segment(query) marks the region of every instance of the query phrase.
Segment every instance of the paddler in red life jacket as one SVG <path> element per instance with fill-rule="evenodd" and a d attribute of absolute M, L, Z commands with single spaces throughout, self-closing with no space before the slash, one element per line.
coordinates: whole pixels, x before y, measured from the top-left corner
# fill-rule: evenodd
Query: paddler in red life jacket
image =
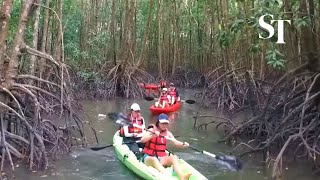
<path fill-rule="evenodd" d="M 137 103 L 133 103 L 130 108 L 132 110 L 131 111 L 128 116 L 129 120 L 130 118 L 131 123 L 141 126 L 142 128 L 135 127 L 132 125 L 127 126 L 123 126 L 123 134 L 124 138 L 123 142 L 132 142 L 140 140 L 142 136 L 145 131 L 144 129 L 145 127 L 145 123 L 144 119 L 141 115 L 141 111 L 140 107 Z M 130 150 L 134 152 L 139 159 L 141 154 L 138 147 L 143 148 L 143 144 L 141 143 L 131 143 L 127 144 Z"/>
<path fill-rule="evenodd" d="M 153 133 L 146 131 L 140 141 L 146 144 L 143 151 L 144 153 L 142 160 L 147 166 L 151 166 L 155 168 L 164 174 L 169 173 L 165 171 L 164 166 L 169 166 L 173 165 L 174 170 L 178 175 L 180 180 L 188 180 L 191 175 L 191 173 L 184 174 L 182 170 L 178 161 L 178 158 L 174 155 L 168 156 L 165 151 L 167 146 L 167 139 L 163 136 L 166 136 L 173 139 L 173 144 L 177 147 L 181 148 L 185 148 L 189 146 L 189 143 L 179 141 L 175 139 L 173 135 L 168 129 L 169 122 L 168 115 L 164 114 L 160 114 L 156 123 L 156 125 L 152 125 L 148 130 L 152 131 Z M 170 176 L 172 174 L 166 174 Z"/>
<path fill-rule="evenodd" d="M 168 92 L 169 96 L 170 94 L 171 100 L 170 98 L 171 104 L 173 104 L 177 101 L 180 101 L 180 97 L 178 92 L 176 88 L 175 88 L 173 83 L 170 83 L 169 85 Z"/>
<path fill-rule="evenodd" d="M 171 102 L 169 101 L 171 101 L 171 97 L 168 93 L 168 89 L 167 88 L 163 88 L 161 92 L 160 98 L 159 99 L 155 104 L 156 107 L 161 107 L 163 108 L 168 107 Z"/>

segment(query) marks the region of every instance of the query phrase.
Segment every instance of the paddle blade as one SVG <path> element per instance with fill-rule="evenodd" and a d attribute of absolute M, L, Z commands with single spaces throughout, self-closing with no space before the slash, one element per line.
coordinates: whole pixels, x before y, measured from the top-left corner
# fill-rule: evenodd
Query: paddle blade
<path fill-rule="evenodd" d="M 115 123 L 121 126 L 130 125 L 130 123 L 122 119 L 118 119 L 118 121 L 117 119 Z"/>
<path fill-rule="evenodd" d="M 122 119 L 128 121 L 129 121 L 129 118 L 125 115 L 123 113 L 119 113 L 118 115 L 118 119 Z"/>
<path fill-rule="evenodd" d="M 220 161 L 224 164 L 228 166 L 231 169 L 236 169 L 234 170 L 238 171 L 242 169 L 242 164 L 240 160 L 233 156 L 223 155 L 218 155 L 220 156 L 216 156 L 216 159 Z"/>
<path fill-rule="evenodd" d="M 119 119 L 118 118 L 118 113 L 112 112 L 110 113 L 108 113 L 108 117 L 113 120 Z"/>
<path fill-rule="evenodd" d="M 195 102 L 195 100 L 185 100 L 186 103 L 190 104 L 194 104 Z"/>
<path fill-rule="evenodd" d="M 122 113 L 110 112 L 112 113 L 108 113 L 108 117 L 113 120 L 124 119 L 124 120 L 128 120 L 128 118 L 124 115 Z"/>
<path fill-rule="evenodd" d="M 145 100 L 149 101 L 153 101 L 155 99 L 152 97 L 145 97 Z"/>
<path fill-rule="evenodd" d="M 90 147 L 90 149 L 92 149 L 94 151 L 98 151 L 106 148 L 111 147 L 114 145 L 112 144 L 108 145 L 106 145 L 100 146 Z"/>

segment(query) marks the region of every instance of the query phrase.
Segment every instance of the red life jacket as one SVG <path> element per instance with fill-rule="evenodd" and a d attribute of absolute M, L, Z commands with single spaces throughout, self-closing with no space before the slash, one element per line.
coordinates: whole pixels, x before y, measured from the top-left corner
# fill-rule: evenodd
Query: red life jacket
<path fill-rule="evenodd" d="M 167 147 L 166 146 L 166 138 L 162 137 L 158 136 L 160 137 L 154 137 L 150 140 L 148 142 L 147 141 L 143 150 L 144 153 L 150 156 L 162 157 L 167 155 L 165 151 Z M 167 131 L 160 133 L 160 135 L 165 136 L 167 135 Z M 156 130 L 155 126 L 153 129 L 154 130 Z"/>
<path fill-rule="evenodd" d="M 166 94 L 165 96 L 161 96 L 160 99 L 160 104 L 163 104 L 163 102 L 167 102 L 165 104 L 165 106 L 170 106 L 168 104 L 169 100 Z"/>
<path fill-rule="evenodd" d="M 164 101 L 169 102 L 169 100 L 167 96 L 168 95 L 163 95 L 165 96 L 161 96 L 160 99 L 160 103 L 162 103 Z"/>
<path fill-rule="evenodd" d="M 143 120 L 141 116 L 140 116 L 136 118 L 135 118 L 131 116 L 130 117 L 131 122 L 140 126 L 144 125 L 143 124 Z M 142 133 L 142 129 L 140 128 L 135 127 L 132 125 L 131 124 L 128 128 L 128 132 L 131 133 Z"/>
<path fill-rule="evenodd" d="M 131 122 L 136 124 L 140 126 L 144 125 L 143 124 L 143 119 L 140 115 L 138 118 L 133 118 L 131 115 L 130 118 Z M 131 125 L 129 126 L 128 127 L 128 132 L 131 133 L 142 133 L 142 129 L 140 128 L 135 127 Z M 121 137 L 122 137 L 126 136 L 124 134 L 124 129 L 122 126 L 120 129 L 120 133 L 119 133 Z"/>
<path fill-rule="evenodd" d="M 176 89 L 174 88 L 169 88 L 169 95 L 175 97 L 176 97 Z"/>

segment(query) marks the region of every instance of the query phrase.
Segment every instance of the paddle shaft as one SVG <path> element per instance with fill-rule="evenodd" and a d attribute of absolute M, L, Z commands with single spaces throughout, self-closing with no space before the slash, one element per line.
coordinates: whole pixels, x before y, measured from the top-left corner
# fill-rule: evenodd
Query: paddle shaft
<path fill-rule="evenodd" d="M 196 148 L 189 145 L 188 147 L 191 149 L 201 153 L 204 154 L 208 155 L 214 158 L 217 156 L 213 154 L 206 151 L 200 150 Z M 167 139 L 167 140 L 174 141 L 174 139 L 167 136 L 158 135 L 161 137 L 163 137 Z M 141 126 L 136 124 L 132 124 L 133 126 L 139 128 L 143 129 L 144 128 Z M 146 129 L 143 130 L 145 130 L 154 134 L 155 134 L 153 131 Z"/>
<path fill-rule="evenodd" d="M 184 100 L 180 100 L 180 102 L 187 102 Z M 159 98 L 154 98 L 154 100 L 159 100 Z"/>
<path fill-rule="evenodd" d="M 240 170 L 242 166 L 240 161 L 237 159 L 233 157 L 231 159 L 226 156 L 218 156 L 209 152 L 202 150 L 200 150 L 196 148 L 189 145 L 188 147 L 191 149 L 201 153 L 202 154 L 204 154 L 221 161 L 225 162 L 230 166 L 238 170 L 239 168 Z M 139 128 L 144 129 L 147 131 L 152 133 L 155 134 L 153 131 L 146 129 L 139 125 L 130 123 L 132 125 L 135 127 Z M 171 141 L 174 141 L 174 139 L 167 136 L 158 135 L 161 137 L 163 137 Z M 127 123 L 129 123 L 128 121 Z"/>
<path fill-rule="evenodd" d="M 217 156 L 209 152 L 201 150 L 198 149 L 189 145 L 188 147 L 193 150 L 194 150 L 203 154 L 205 154 L 214 158 L 218 157 Z M 135 124 L 129 123 L 135 127 L 142 129 L 143 129 L 154 134 L 155 134 L 154 132 L 148 129 L 142 127 L 142 126 Z M 167 139 L 167 140 L 174 141 L 174 139 L 167 136 L 158 135 L 161 137 L 163 137 Z"/>
<path fill-rule="evenodd" d="M 104 149 L 110 147 L 112 147 L 117 144 L 110 144 L 108 145 L 107 145 L 99 147 L 92 147 L 89 149 L 95 150 L 95 151 Z M 141 141 L 133 141 L 129 142 L 124 142 L 123 144 L 140 143 L 139 142 Z"/>
<path fill-rule="evenodd" d="M 132 124 L 133 126 L 138 128 L 143 129 L 154 134 L 156 133 L 148 129 L 144 128 L 141 126 L 136 124 Z M 163 137 L 171 141 L 174 141 L 173 138 L 171 138 L 167 136 L 158 135 L 161 137 Z"/>
<path fill-rule="evenodd" d="M 194 104 L 196 102 L 193 100 L 180 100 L 177 102 L 181 102 L 190 104 Z M 150 97 L 146 97 L 144 98 L 148 101 L 159 100 L 159 98 Z"/>
<path fill-rule="evenodd" d="M 189 145 L 188 147 L 193 150 L 194 150 L 203 154 L 205 154 L 214 158 L 216 158 L 216 155 L 213 154 L 209 152 L 201 150 L 198 149 Z M 174 141 L 174 139 L 167 136 L 158 135 L 161 137 L 163 137 L 167 139 L 167 140 Z M 143 129 L 143 127 L 136 124 L 133 124 L 134 127 L 135 125 L 135 127 Z M 155 134 L 154 132 L 147 129 L 145 129 L 145 130 L 154 134 Z"/>
<path fill-rule="evenodd" d="M 213 154 L 209 152 L 202 150 L 200 150 L 194 147 L 190 146 L 188 147 L 194 150 L 203 154 L 205 154 L 210 156 L 214 158 L 216 158 L 216 155 Z"/>
<path fill-rule="evenodd" d="M 188 147 L 191 149 L 201 153 L 204 154 L 208 155 L 215 158 L 217 156 L 213 154 L 206 151 L 200 150 L 196 148 L 189 145 Z M 158 135 L 161 137 L 163 137 L 171 141 L 174 141 L 174 139 L 167 136 Z M 139 128 L 143 128 L 141 126 L 134 124 L 132 125 Z M 154 134 L 155 134 L 154 132 L 147 129 L 145 129 L 145 130 Z"/>

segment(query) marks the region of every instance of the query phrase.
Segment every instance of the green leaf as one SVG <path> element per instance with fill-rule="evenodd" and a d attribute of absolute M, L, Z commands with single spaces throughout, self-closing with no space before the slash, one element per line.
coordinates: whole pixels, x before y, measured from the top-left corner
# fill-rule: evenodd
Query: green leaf
<path fill-rule="evenodd" d="M 283 56 L 285 55 L 280 52 L 281 51 L 275 50 L 275 51 L 275 53 L 278 55 Z"/>
<path fill-rule="evenodd" d="M 253 53 L 257 53 L 261 51 L 259 44 L 251 44 L 248 49 L 249 52 Z"/>
<path fill-rule="evenodd" d="M 268 65 L 275 63 L 272 61 L 268 61 L 267 64 L 270 64 Z"/>

